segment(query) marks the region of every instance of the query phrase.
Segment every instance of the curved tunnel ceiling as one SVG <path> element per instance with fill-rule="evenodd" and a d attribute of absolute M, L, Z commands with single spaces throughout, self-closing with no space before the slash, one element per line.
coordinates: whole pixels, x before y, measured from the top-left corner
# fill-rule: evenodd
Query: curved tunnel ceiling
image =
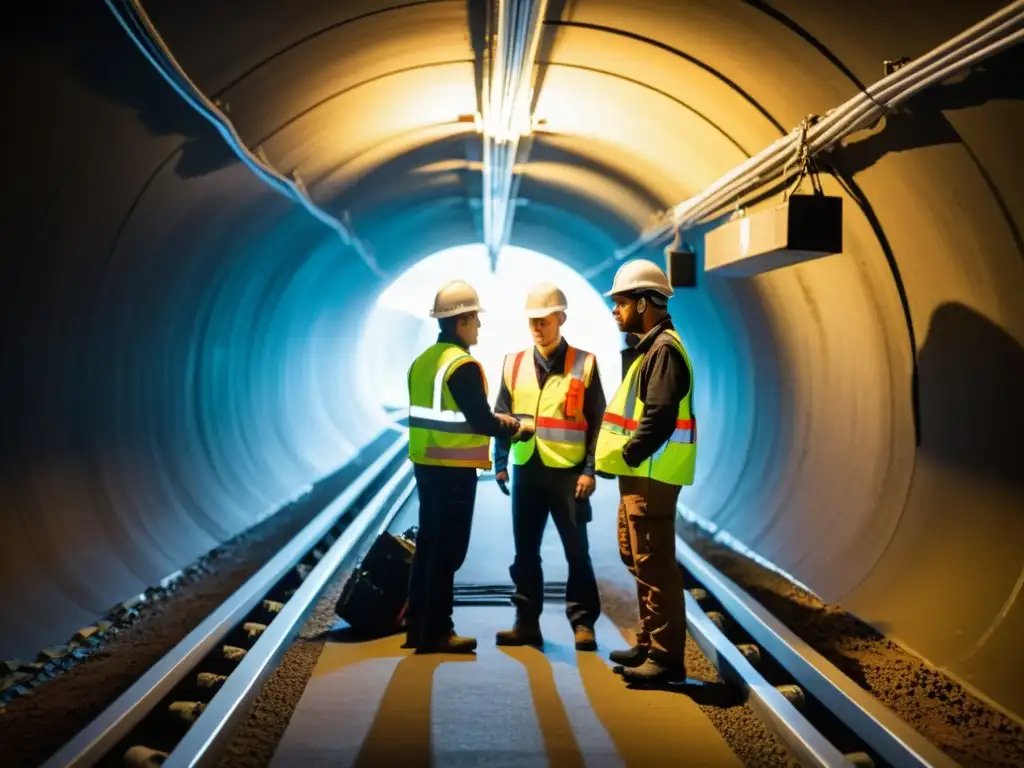
<path fill-rule="evenodd" d="M 6 125 L 10 181 L 19 192 L 3 213 L 20 249 L 5 287 L 5 431 L 0 576 L 4 594 L 2 657 L 61 641 L 95 616 L 259 520 L 342 463 L 374 436 L 351 398 L 360 321 L 385 284 L 330 230 L 259 182 L 148 66 L 104 8 L 22 26 L 4 53 L 19 117 Z M 1024 424 L 1024 340 L 1022 218 L 1020 53 L 1014 48 L 963 79 L 941 85 L 847 141 L 831 156 L 825 191 L 844 196 L 844 254 L 743 281 L 702 276 L 700 289 L 680 292 L 671 309 L 695 362 L 702 443 L 697 483 L 682 496 L 685 505 L 806 583 L 1015 712 L 1024 713 L 1024 676 L 1014 654 L 1023 637 L 1024 473 L 1017 444 Z M 535 114 L 539 119 L 511 239 L 586 272 L 633 239 L 655 213 L 695 193 L 812 114 L 821 114 L 880 77 L 882 60 L 919 55 L 1004 5 L 1000 2 L 851 4 L 745 0 L 646 0 L 626 6 L 607 0 L 552 3 L 541 46 Z M 351 221 L 390 279 L 438 249 L 480 240 L 480 137 L 465 116 L 478 112 L 478 5 L 464 0 L 248 3 L 244 14 L 225 3 L 159 1 L 145 7 L 181 65 L 205 93 L 221 101 L 242 138 L 285 174 L 296 170 L 320 206 Z M 602 291 L 613 275 L 610 267 L 591 275 Z"/>

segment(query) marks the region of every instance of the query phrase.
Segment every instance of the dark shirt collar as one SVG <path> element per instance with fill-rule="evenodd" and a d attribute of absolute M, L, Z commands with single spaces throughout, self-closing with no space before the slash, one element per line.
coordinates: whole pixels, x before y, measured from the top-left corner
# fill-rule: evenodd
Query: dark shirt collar
<path fill-rule="evenodd" d="M 468 347 L 454 334 L 449 335 L 442 331 L 438 334 L 437 343 L 453 344 L 461 348 L 466 351 L 468 351 Z"/>
<path fill-rule="evenodd" d="M 534 344 L 534 359 L 536 363 L 543 370 L 549 373 L 554 370 L 557 370 L 564 366 L 564 358 L 568 345 L 563 336 L 559 343 L 549 358 L 545 358 L 541 353 L 539 349 Z"/>
<path fill-rule="evenodd" d="M 624 355 L 636 355 L 645 354 L 651 347 L 656 337 L 663 331 L 674 329 L 670 315 L 666 317 L 645 334 L 639 338 L 633 337 L 635 342 L 622 351 Z"/>

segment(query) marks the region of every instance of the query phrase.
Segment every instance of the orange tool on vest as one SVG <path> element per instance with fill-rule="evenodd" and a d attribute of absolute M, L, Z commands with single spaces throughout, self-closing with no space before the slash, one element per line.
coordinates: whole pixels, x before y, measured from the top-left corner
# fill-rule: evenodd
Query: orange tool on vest
<path fill-rule="evenodd" d="M 567 419 L 574 420 L 578 419 L 582 417 L 582 405 L 584 393 L 584 389 L 582 381 L 573 378 L 570 382 L 564 405 L 564 409 Z"/>
<path fill-rule="evenodd" d="M 570 420 L 576 420 L 582 417 L 582 408 L 584 393 L 583 381 L 573 378 L 570 381 L 563 407 L 566 418 Z M 566 352 L 565 359 L 565 375 L 571 375 L 574 363 L 575 353 L 575 348 L 569 347 Z"/>

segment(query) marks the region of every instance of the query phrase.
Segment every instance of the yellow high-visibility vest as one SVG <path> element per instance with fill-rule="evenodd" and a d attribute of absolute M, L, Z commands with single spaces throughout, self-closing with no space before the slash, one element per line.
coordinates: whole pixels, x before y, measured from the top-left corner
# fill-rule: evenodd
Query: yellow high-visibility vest
<path fill-rule="evenodd" d="M 677 332 L 673 330 L 666 330 L 672 342 L 681 353 L 690 372 L 691 389 L 679 404 L 674 431 L 667 441 L 649 458 L 635 468 L 627 466 L 622 456 L 622 449 L 634 434 L 643 415 L 644 403 L 639 397 L 638 381 L 640 368 L 645 356 L 638 357 L 629 368 L 618 390 L 606 408 L 598 438 L 595 456 L 595 467 L 599 471 L 614 475 L 649 477 L 671 485 L 684 486 L 693 484 L 697 451 L 696 436 L 696 422 L 691 409 L 691 401 L 693 376 L 691 362 Z"/>
<path fill-rule="evenodd" d="M 412 363 L 408 376 L 410 402 L 409 417 L 409 457 L 412 462 L 424 465 L 491 468 L 490 449 L 490 438 L 484 435 L 474 434 L 446 385 L 453 372 L 463 365 L 470 363 L 480 365 L 467 351 L 454 344 L 440 342 L 431 346 Z M 486 377 L 481 366 L 485 395 L 487 390 Z"/>
<path fill-rule="evenodd" d="M 503 368 L 504 383 L 511 394 L 511 408 L 513 415 L 521 421 L 528 419 L 534 422 L 536 431 L 529 440 L 513 443 L 510 452 L 510 464 L 523 466 L 537 450 L 545 467 L 569 468 L 581 464 L 586 457 L 586 437 L 587 423 L 583 414 L 583 400 L 594 370 L 595 358 L 591 353 L 568 346 L 565 353 L 564 370 L 549 372 L 542 389 L 539 385 L 532 349 L 505 356 Z"/>

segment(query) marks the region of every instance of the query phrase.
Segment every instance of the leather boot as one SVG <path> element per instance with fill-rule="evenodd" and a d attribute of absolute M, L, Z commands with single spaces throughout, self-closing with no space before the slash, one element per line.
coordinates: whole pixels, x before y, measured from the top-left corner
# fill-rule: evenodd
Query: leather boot
<path fill-rule="evenodd" d="M 611 651 L 608 658 L 613 662 L 626 668 L 638 667 L 646 661 L 648 652 L 647 646 L 640 645 L 636 645 L 628 649 Z"/>
<path fill-rule="evenodd" d="M 496 645 L 503 646 L 521 646 L 526 645 L 543 646 L 543 639 L 538 620 L 529 621 L 518 616 L 511 630 L 501 630 L 496 633 Z"/>
<path fill-rule="evenodd" d="M 686 679 L 685 663 L 679 662 L 663 662 L 649 657 L 643 664 L 637 667 L 622 670 L 622 677 L 628 681 L 650 684 L 673 683 L 684 683 Z"/>
<path fill-rule="evenodd" d="M 405 627 L 406 634 L 405 637 L 405 641 L 401 647 L 402 649 L 412 648 L 416 648 L 419 639 L 418 628 L 411 622 L 406 622 Z"/>
<path fill-rule="evenodd" d="M 581 624 L 574 628 L 575 649 L 582 651 L 595 651 L 597 647 L 596 639 L 594 631 L 592 627 Z"/>
<path fill-rule="evenodd" d="M 447 636 L 421 643 L 417 648 L 416 653 L 421 654 L 440 653 L 463 654 L 473 653 L 478 645 L 475 638 L 458 636 L 454 631 Z"/>

